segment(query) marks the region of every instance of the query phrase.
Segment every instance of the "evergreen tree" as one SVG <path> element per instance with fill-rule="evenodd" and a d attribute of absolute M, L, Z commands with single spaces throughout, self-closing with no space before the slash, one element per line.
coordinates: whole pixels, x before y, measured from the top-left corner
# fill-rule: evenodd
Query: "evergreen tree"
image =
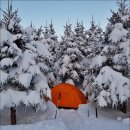
<path fill-rule="evenodd" d="M 82 60 L 84 56 L 80 48 L 80 41 L 78 41 L 78 36 L 79 37 L 83 34 L 81 33 L 83 32 L 79 33 L 81 31 L 79 27 L 79 26 L 82 27 L 82 25 L 79 25 L 76 30 L 76 36 L 77 38 L 75 38 L 75 35 L 73 31 L 72 30 L 72 25 L 68 23 L 67 22 L 65 27 L 64 25 L 65 30 L 64 32 L 64 36 L 63 36 L 61 41 L 62 47 L 63 51 L 62 49 L 62 54 L 60 60 L 60 64 L 59 77 L 61 82 L 67 82 L 77 85 L 82 84 L 83 78 L 83 73 L 82 75 L 83 69 L 83 67 L 81 63 L 80 63 Z M 76 41 L 74 40 L 76 39 Z"/>
<path fill-rule="evenodd" d="M 121 3 L 124 4 L 125 4 L 125 0 L 121 0 L 121 2 L 118 1 L 119 9 L 120 10 L 116 13 L 113 13 L 113 10 L 112 12 L 112 16 L 109 20 L 109 23 L 106 29 L 105 40 L 104 47 L 101 52 L 98 56 L 103 58 L 101 59 L 95 59 L 94 64 L 96 65 L 97 63 L 100 67 L 100 71 L 94 82 L 92 86 L 93 98 L 96 102 L 97 100 L 98 105 L 103 107 L 106 106 L 110 105 L 114 106 L 120 104 L 122 104 L 127 101 L 129 97 L 129 93 L 128 92 L 130 88 L 129 87 L 130 66 L 129 62 L 130 54 L 128 50 L 129 46 L 130 39 L 129 35 L 129 31 L 127 30 L 125 30 L 129 28 L 124 25 L 124 16 L 127 14 L 122 12 L 127 12 L 127 9 L 124 10 L 124 8 L 121 9 Z M 126 19 L 125 19 L 126 22 L 128 20 Z M 114 17 L 114 15 L 115 15 L 117 17 Z M 114 14 L 118 14 L 119 15 L 116 15 Z M 123 5 L 124 7 L 126 6 L 124 5 Z"/>
<path fill-rule="evenodd" d="M 52 57 L 51 56 L 44 46 L 37 41 L 33 41 L 28 33 L 25 33 L 26 29 L 23 29 L 20 25 L 20 19 L 17 14 L 18 11 L 13 11 L 12 8 L 12 4 L 11 4 L 8 9 L 7 11 L 3 11 L 3 17 L 4 15 L 2 22 L 3 24 L 0 29 L 1 33 L 0 46 L 1 53 L 0 58 L 0 71 L 1 75 L 0 86 L 0 92 L 2 104 L 1 109 L 5 107 L 14 107 L 22 103 L 28 106 L 32 105 L 33 106 L 37 108 L 43 106 L 45 110 L 46 106 L 46 105 L 43 100 L 43 95 L 49 95 L 50 92 L 48 87 L 46 75 L 42 71 L 45 67 L 49 67 L 45 65 L 45 59 L 49 60 L 48 56 Z M 4 99 L 8 99 L 9 100 L 4 100 Z"/>
<path fill-rule="evenodd" d="M 4 20 L 3 18 L 2 23 L 3 23 L 5 28 L 11 33 L 14 34 L 21 33 L 22 32 L 22 28 L 20 24 L 18 24 L 22 21 L 21 20 L 18 16 L 18 10 L 13 11 L 12 8 L 12 4 L 10 4 L 6 12 L 5 10 L 4 12 L 1 8 L 2 13 L 3 12 L 3 16 Z"/>
<path fill-rule="evenodd" d="M 85 29 L 83 25 L 83 22 L 78 22 L 78 20 L 74 31 L 75 33 L 74 32 L 75 36 L 74 40 L 77 45 L 78 45 L 78 49 L 82 52 L 83 56 L 86 56 L 87 54 L 86 48 L 85 48 L 87 45 L 87 43 L 85 35 L 85 30 L 83 29 Z"/>
<path fill-rule="evenodd" d="M 42 32 L 42 26 L 37 30 L 32 26 L 32 22 L 29 28 L 28 26 L 25 30 L 25 32 L 29 37 L 31 45 L 31 49 L 29 45 L 28 48 L 37 53 L 37 63 L 41 69 L 41 70 L 46 77 L 47 77 L 47 81 L 50 87 L 54 85 L 55 79 L 53 70 L 52 66 L 54 63 L 54 57 L 52 57 L 51 53 L 45 50 L 46 49 L 47 49 L 43 43 L 42 44 L 42 40 L 43 40 L 41 35 L 40 35 Z M 46 33 L 47 35 L 47 30 Z"/>
<path fill-rule="evenodd" d="M 99 67 L 98 65 L 94 65 L 93 63 L 95 60 L 95 59 L 99 58 L 98 56 L 100 53 L 103 47 L 104 37 L 104 33 L 102 29 L 101 30 L 100 25 L 98 26 L 96 25 L 94 20 L 92 15 L 92 19 L 90 29 L 86 31 L 87 44 L 86 48 L 87 52 L 87 55 L 83 61 L 84 63 L 85 69 L 86 67 L 84 74 L 85 72 L 85 76 L 83 85 L 85 88 L 87 84 L 90 84 L 91 85 L 94 81 L 95 78 L 99 72 Z"/>

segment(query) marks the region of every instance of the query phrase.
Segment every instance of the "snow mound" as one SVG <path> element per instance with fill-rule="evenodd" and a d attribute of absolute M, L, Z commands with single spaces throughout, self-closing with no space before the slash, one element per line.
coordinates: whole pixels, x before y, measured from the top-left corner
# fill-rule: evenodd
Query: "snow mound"
<path fill-rule="evenodd" d="M 122 122 L 129 125 L 130 123 L 130 118 L 125 118 L 127 119 L 123 119 Z"/>
<path fill-rule="evenodd" d="M 5 126 L 2 126 L 2 129 L 0 130 L 67 130 L 67 129 L 63 122 L 61 121 L 63 120 L 45 120 L 45 121 L 33 124 L 23 125 L 18 125 L 12 126 L 14 125 L 10 126 L 12 125 Z"/>

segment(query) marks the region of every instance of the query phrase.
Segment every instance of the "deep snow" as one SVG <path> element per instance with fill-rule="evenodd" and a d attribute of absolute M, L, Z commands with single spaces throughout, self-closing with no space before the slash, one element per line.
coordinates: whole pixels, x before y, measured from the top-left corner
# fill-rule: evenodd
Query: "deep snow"
<path fill-rule="evenodd" d="M 49 107 L 49 109 L 45 112 L 39 111 L 36 113 L 35 114 L 33 110 L 30 111 L 30 108 L 25 109 L 27 110 L 21 110 L 23 109 L 19 107 L 18 109 L 20 113 L 16 113 L 18 114 L 17 121 L 18 119 L 18 125 L 12 126 L 13 125 L 9 125 L 9 110 L 6 114 L 5 111 L 4 111 L 0 113 L 1 119 L 1 123 L 2 125 L 0 126 L 1 130 L 129 130 L 129 123 L 130 121 L 128 117 L 128 114 L 124 114 L 115 109 L 107 109 L 109 108 L 99 109 L 98 112 L 98 118 L 95 117 L 95 110 L 93 105 L 91 104 L 81 105 L 78 110 L 72 110 L 58 109 L 58 112 L 56 120 L 55 117 L 55 112 L 56 108 L 54 107 L 52 103 L 48 103 Z M 89 111 L 89 118 L 88 115 L 88 109 Z"/>

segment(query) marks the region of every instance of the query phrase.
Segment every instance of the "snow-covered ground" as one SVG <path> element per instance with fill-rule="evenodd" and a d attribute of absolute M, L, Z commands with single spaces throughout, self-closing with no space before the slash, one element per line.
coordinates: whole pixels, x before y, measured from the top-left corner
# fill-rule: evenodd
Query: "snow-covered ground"
<path fill-rule="evenodd" d="M 0 114 L 1 118 L 0 125 L 1 130 L 129 130 L 130 119 L 128 118 L 128 114 L 123 114 L 123 113 L 113 109 L 113 110 L 106 108 L 108 109 L 102 109 L 98 110 L 98 118 L 95 117 L 95 110 L 93 106 L 91 104 L 81 105 L 79 109 L 77 110 L 72 110 L 58 109 L 58 112 L 56 120 L 54 117 L 55 115 L 55 107 L 50 103 L 48 103 L 50 107 L 49 108 L 46 112 L 38 111 L 40 112 L 34 113 L 32 109 L 31 112 L 29 108 L 24 111 L 19 109 L 19 115 L 17 112 L 17 121 L 18 125 L 12 126 L 14 125 L 10 125 L 9 120 L 9 110 L 6 114 L 7 110 L 1 112 Z M 88 109 L 89 111 L 89 118 L 88 115 Z"/>

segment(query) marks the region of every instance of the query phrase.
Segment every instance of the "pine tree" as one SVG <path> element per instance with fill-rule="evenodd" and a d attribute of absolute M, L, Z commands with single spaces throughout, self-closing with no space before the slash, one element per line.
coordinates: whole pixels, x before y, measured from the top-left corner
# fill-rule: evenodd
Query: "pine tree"
<path fill-rule="evenodd" d="M 2 13 L 3 12 L 3 16 L 4 20 L 3 18 L 2 22 L 7 30 L 11 33 L 14 34 L 21 33 L 22 32 L 22 28 L 20 24 L 18 24 L 22 21 L 21 20 L 18 16 L 18 10 L 13 11 L 12 6 L 12 4 L 10 4 L 9 6 L 8 4 L 8 8 L 7 11 L 4 11 L 1 9 Z"/>
<path fill-rule="evenodd" d="M 128 30 L 125 30 L 129 28 L 130 27 L 125 27 L 124 22 L 124 16 L 127 14 L 122 12 L 127 12 L 127 9 L 121 8 L 121 3 L 124 4 L 125 4 L 125 0 L 121 0 L 121 2 L 118 1 L 119 9 L 120 10 L 116 13 L 113 13 L 113 11 L 110 12 L 112 12 L 112 16 L 109 20 L 108 27 L 107 25 L 105 37 L 104 47 L 99 55 L 101 58 L 101 56 L 105 58 L 103 59 L 95 59 L 95 65 L 97 62 L 100 66 L 100 71 L 94 82 L 92 86 L 93 98 L 96 102 L 97 100 L 98 105 L 102 107 L 110 105 L 113 106 L 117 106 L 118 104 L 122 104 L 128 100 L 129 96 L 129 81 L 130 69 L 129 62 L 130 54 L 128 50 L 129 46 L 130 39 Z"/>
<path fill-rule="evenodd" d="M 63 36 L 61 41 L 62 47 L 62 54 L 60 60 L 60 65 L 59 69 L 60 67 L 59 74 L 60 82 L 67 82 L 77 85 L 81 85 L 83 80 L 83 76 L 82 71 L 83 71 L 82 64 L 80 63 L 82 60 L 84 56 L 83 55 L 82 51 L 80 49 L 80 41 L 78 41 L 78 38 L 82 35 L 82 31 L 81 33 L 79 33 L 81 28 L 79 28 L 79 26 L 82 27 L 82 25 L 79 25 L 76 30 L 77 32 L 75 35 L 73 31 L 72 30 L 72 25 L 68 23 L 67 22 L 65 27 L 64 25 L 65 30 L 64 32 L 64 36 Z M 75 40 L 76 38 L 76 42 Z"/>
<path fill-rule="evenodd" d="M 31 45 L 32 46 L 28 45 L 28 49 L 30 49 L 36 53 L 37 53 L 37 59 L 36 57 L 37 63 L 39 66 L 44 75 L 46 76 L 47 80 L 48 83 L 50 87 L 54 85 L 55 79 L 53 70 L 52 66 L 54 63 L 54 57 L 51 55 L 52 54 L 44 49 L 47 49 L 45 45 L 42 42 L 43 39 L 41 35 L 42 31 L 42 25 L 38 30 L 33 27 L 32 24 L 32 22 L 29 28 L 28 26 L 25 30 L 25 33 L 28 35 L 30 40 Z M 46 33 L 47 35 L 47 31 L 46 29 Z"/>
<path fill-rule="evenodd" d="M 4 15 L 2 22 L 3 24 L 0 29 L 1 33 L 0 46 L 1 53 L 0 58 L 1 62 L 0 63 L 0 71 L 1 75 L 0 86 L 0 92 L 2 104 L 1 109 L 5 107 L 14 107 L 21 104 L 22 103 L 28 106 L 33 106 L 37 108 L 42 106 L 42 107 L 46 108 L 46 105 L 43 100 L 43 95 L 47 95 L 49 94 L 49 90 L 45 73 L 41 72 L 46 68 L 47 70 L 48 66 L 46 65 L 45 67 L 45 60 L 49 60 L 51 56 L 50 54 L 44 46 L 37 41 L 35 41 L 31 39 L 29 34 L 25 33 L 27 29 L 23 29 L 20 25 L 20 19 L 17 15 L 18 11 L 13 11 L 12 7 L 12 3 L 7 10 L 8 11 L 3 11 L 3 15 Z M 3 99 L 8 99 L 8 102 L 7 102 Z"/>
<path fill-rule="evenodd" d="M 103 47 L 104 37 L 104 33 L 102 29 L 100 27 L 100 23 L 99 26 L 96 25 L 94 20 L 92 15 L 92 21 L 90 22 L 91 24 L 90 29 L 86 31 L 87 44 L 86 48 L 87 52 L 87 55 L 84 60 L 85 72 L 84 71 L 85 75 L 83 86 L 86 87 L 87 84 L 90 84 L 91 85 L 94 81 L 95 78 L 99 72 L 99 65 L 95 65 L 93 62 L 98 58 L 98 56 L 100 53 Z"/>

